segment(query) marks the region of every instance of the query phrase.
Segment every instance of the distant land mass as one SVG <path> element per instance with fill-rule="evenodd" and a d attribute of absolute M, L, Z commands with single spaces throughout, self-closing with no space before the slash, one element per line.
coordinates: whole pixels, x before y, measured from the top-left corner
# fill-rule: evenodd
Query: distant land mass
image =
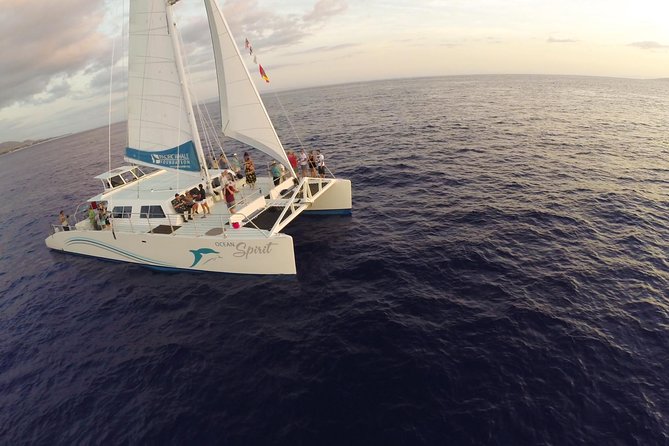
<path fill-rule="evenodd" d="M 43 139 L 35 140 L 13 141 L 0 142 L 0 155 L 23 149 L 39 144 L 49 141 L 61 138 L 70 134 L 55 137 L 51 137 Z"/>

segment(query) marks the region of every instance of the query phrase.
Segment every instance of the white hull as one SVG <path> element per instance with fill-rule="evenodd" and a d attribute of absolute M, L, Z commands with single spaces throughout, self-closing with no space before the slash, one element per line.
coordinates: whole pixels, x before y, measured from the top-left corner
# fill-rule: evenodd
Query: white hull
<path fill-rule="evenodd" d="M 45 239 L 47 247 L 60 251 L 112 260 L 139 264 L 159 269 L 177 269 L 241 274 L 296 274 L 293 240 L 289 235 L 255 227 L 255 221 L 242 221 L 241 215 L 251 215 L 278 200 L 264 200 L 263 194 L 257 195 L 260 187 L 269 192 L 270 197 L 275 196 L 287 183 L 271 188 L 271 179 L 259 178 L 255 196 L 253 190 L 240 186 L 240 195 L 251 194 L 244 206 L 239 206 L 237 214 L 229 214 L 225 203 L 208 199 L 211 212 L 206 219 L 197 214 L 191 222 L 179 223 L 179 216 L 172 215 L 167 219 L 148 219 L 136 218 L 137 214 L 131 219 L 115 219 L 114 229 L 94 230 L 87 220 L 83 220 L 68 232 L 54 225 L 54 233 Z M 328 188 L 315 194 L 313 199 L 305 201 L 303 212 L 347 214 L 351 212 L 351 184 L 349 180 L 333 179 L 322 180 L 311 179 L 313 189 L 317 190 L 327 183 Z M 158 227 L 169 228 L 171 233 L 151 233 L 150 229 Z M 241 226 L 238 230 L 231 227 L 231 221 L 239 221 Z M 158 181 L 161 176 L 141 181 Z M 260 209 L 256 209 L 259 199 L 262 203 Z"/>
<path fill-rule="evenodd" d="M 240 230 L 240 234 L 231 235 L 227 237 L 191 237 L 168 234 L 134 233 L 114 233 L 110 230 L 73 230 L 69 231 L 56 232 L 45 240 L 47 246 L 55 250 L 113 260 L 140 264 L 151 267 L 165 269 L 177 269 L 245 274 L 296 274 L 292 236 L 278 234 L 269 238 L 258 238 L 258 232 L 253 230 Z M 244 236 L 243 232 L 249 232 L 248 236 Z"/>
<path fill-rule="evenodd" d="M 352 192 L 350 180 L 342 179 L 330 179 L 334 183 L 318 197 L 305 213 L 337 213 L 350 214 L 352 207 Z"/>

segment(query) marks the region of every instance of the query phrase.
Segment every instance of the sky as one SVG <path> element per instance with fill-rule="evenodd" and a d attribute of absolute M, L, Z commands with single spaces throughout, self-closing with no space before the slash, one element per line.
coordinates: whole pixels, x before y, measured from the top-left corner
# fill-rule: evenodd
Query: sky
<path fill-rule="evenodd" d="M 393 78 L 480 74 L 551 74 L 642 78 L 669 78 L 669 0 L 385 0 L 218 0 L 240 46 L 248 38 L 272 82 L 265 86 L 249 58 L 249 67 L 261 93 L 322 85 Z M 127 44 L 122 40 L 129 0 L 60 0 L 47 7 L 33 0 L 0 0 L 0 141 L 35 139 L 82 131 L 125 119 L 124 93 Z M 175 7 L 195 97 L 202 102 L 216 97 L 213 54 L 201 0 L 181 0 Z"/>

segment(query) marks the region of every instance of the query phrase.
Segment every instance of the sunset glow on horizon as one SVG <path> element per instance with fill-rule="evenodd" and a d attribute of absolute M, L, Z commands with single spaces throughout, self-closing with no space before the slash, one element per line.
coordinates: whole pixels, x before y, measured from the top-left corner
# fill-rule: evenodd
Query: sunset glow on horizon
<path fill-rule="evenodd" d="M 645 79 L 669 77 L 669 3 L 660 0 L 539 2 L 527 0 L 454 0 L 359 1 L 339 0 L 227 0 L 220 3 L 241 48 L 246 37 L 250 40 L 272 83 L 268 85 L 253 71 L 260 92 L 387 78 L 481 74 L 549 74 L 624 77 Z M 123 120 L 124 66 L 123 54 L 127 47 L 120 38 L 128 1 L 64 0 L 58 3 L 58 14 L 51 14 L 25 0 L 8 0 L 0 13 L 0 52 L 4 67 L 0 91 L 0 141 L 47 137 L 102 126 L 108 121 L 109 76 L 113 45 L 115 56 L 113 121 Z M 204 101 L 216 95 L 210 39 L 203 7 L 200 1 L 182 0 L 175 6 L 196 97 Z"/>

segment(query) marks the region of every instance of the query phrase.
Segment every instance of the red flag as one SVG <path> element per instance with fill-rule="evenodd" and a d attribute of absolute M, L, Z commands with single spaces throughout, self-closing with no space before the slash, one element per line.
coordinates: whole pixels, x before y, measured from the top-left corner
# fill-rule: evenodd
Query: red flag
<path fill-rule="evenodd" d="M 259 70 L 261 77 L 266 81 L 264 82 L 268 83 L 270 82 L 269 78 L 265 72 L 262 66 L 259 63 Z"/>

